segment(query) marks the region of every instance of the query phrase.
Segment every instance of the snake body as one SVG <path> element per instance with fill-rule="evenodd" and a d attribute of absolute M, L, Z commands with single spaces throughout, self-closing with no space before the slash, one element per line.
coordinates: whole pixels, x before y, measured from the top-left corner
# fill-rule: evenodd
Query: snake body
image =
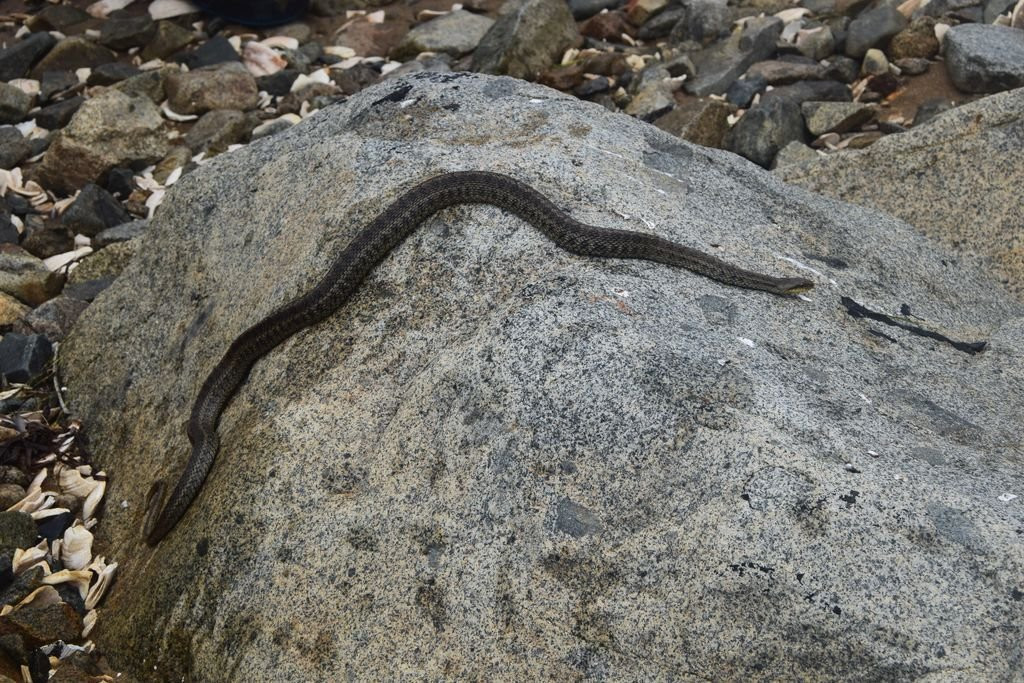
<path fill-rule="evenodd" d="M 326 319 L 348 300 L 368 274 L 421 223 L 440 210 L 453 205 L 480 203 L 497 206 L 532 224 L 564 250 L 586 257 L 641 259 L 687 269 L 729 285 L 787 295 L 811 289 L 813 283 L 803 278 L 778 278 L 739 268 L 696 250 L 650 234 L 592 226 L 574 220 L 535 189 L 511 177 L 491 172 L 470 171 L 448 173 L 432 177 L 402 194 L 374 220 L 361 230 L 340 254 L 316 286 L 307 293 L 281 306 L 238 336 L 204 382 L 195 400 L 186 432 L 192 445 L 191 456 L 165 506 L 158 514 L 163 484 L 153 486 L 144 532 L 148 545 L 156 545 L 177 523 L 197 495 L 215 459 L 219 442 L 216 430 L 220 416 L 256 361 L 297 331 Z"/>

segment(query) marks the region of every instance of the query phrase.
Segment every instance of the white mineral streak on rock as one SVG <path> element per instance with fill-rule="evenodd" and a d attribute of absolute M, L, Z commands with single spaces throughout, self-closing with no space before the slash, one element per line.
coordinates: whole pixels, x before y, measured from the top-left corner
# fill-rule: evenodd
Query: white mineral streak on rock
<path fill-rule="evenodd" d="M 749 338 L 741 337 L 737 337 L 738 341 L 747 346 L 753 348 L 755 347 L 755 342 Z"/>

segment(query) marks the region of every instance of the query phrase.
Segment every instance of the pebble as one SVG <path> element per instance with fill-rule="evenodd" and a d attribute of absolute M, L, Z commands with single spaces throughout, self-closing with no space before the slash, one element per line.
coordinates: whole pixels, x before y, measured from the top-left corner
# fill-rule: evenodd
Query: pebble
<path fill-rule="evenodd" d="M 104 47 L 82 37 L 72 36 L 59 41 L 30 72 L 33 78 L 40 78 L 43 73 L 50 70 L 63 70 L 74 71 L 80 68 L 91 68 L 114 61 L 117 57 L 112 51 Z"/>
<path fill-rule="evenodd" d="M 409 31 L 404 38 L 391 52 L 391 56 L 396 59 L 412 58 L 423 52 L 439 52 L 458 57 L 472 52 L 495 23 L 493 19 L 463 10 L 458 10 L 418 25 Z"/>
<path fill-rule="evenodd" d="M 904 29 L 907 24 L 907 19 L 894 7 L 890 5 L 882 5 L 874 9 L 862 13 L 850 23 L 846 34 L 845 53 L 849 58 L 862 58 L 868 50 L 881 45 Z"/>
<path fill-rule="evenodd" d="M 62 216 L 62 224 L 73 232 L 91 237 L 108 228 L 123 224 L 131 221 L 131 217 L 117 200 L 103 188 L 93 183 L 87 183 L 82 189 L 75 200 L 67 209 Z"/>
<path fill-rule="evenodd" d="M 0 81 L 8 81 L 27 76 L 31 68 L 50 51 L 57 42 L 56 38 L 45 32 L 33 33 L 19 41 L 13 43 L 0 51 Z"/>
<path fill-rule="evenodd" d="M 133 47 L 142 47 L 152 40 L 156 33 L 157 28 L 155 22 L 146 14 L 136 16 L 112 17 L 103 22 L 98 41 L 103 45 L 114 50 L 126 50 Z"/>
<path fill-rule="evenodd" d="M 6 333 L 0 340 L 0 373 L 8 382 L 17 383 L 26 383 L 41 373 L 53 355 L 52 343 L 45 336 L 37 334 L 25 335 L 14 333 Z"/>
<path fill-rule="evenodd" d="M 0 82 L 0 124 L 11 124 L 18 123 L 25 119 L 32 105 L 32 98 L 21 89 L 15 86 Z"/>
<path fill-rule="evenodd" d="M 803 117 L 799 106 L 791 100 L 784 98 L 777 98 L 772 100 L 762 99 L 760 104 L 750 109 L 729 132 L 725 141 L 727 149 L 765 168 L 769 168 L 780 150 L 792 141 L 802 141 L 805 137 Z"/>
<path fill-rule="evenodd" d="M 943 48 L 943 53 L 951 79 L 956 87 L 964 92 L 979 93 L 996 92 L 1021 87 L 1024 83 L 1024 34 L 1021 30 L 1005 26 L 973 24 L 963 24 L 950 28 L 946 33 Z"/>
<path fill-rule="evenodd" d="M 874 120 L 877 111 L 874 107 L 860 103 L 823 101 L 808 101 L 801 104 L 801 109 L 808 131 L 815 137 L 832 132 L 842 134 L 858 128 Z"/>
<path fill-rule="evenodd" d="M 29 143 L 18 129 L 13 126 L 5 125 L 0 127 L 0 169 L 10 169 L 15 167 L 24 159 L 30 155 L 31 147 Z M 1 210 L 6 211 L 6 206 Z M 0 221 L 4 217 L 0 215 Z"/>
<path fill-rule="evenodd" d="M 222 64 L 228 62 L 237 62 L 241 60 L 240 55 L 226 38 L 222 36 L 216 36 L 182 57 L 181 62 L 190 70 Z"/>
<path fill-rule="evenodd" d="M 180 114 L 201 114 L 214 109 L 227 109 L 246 110 L 254 108 L 258 103 L 258 91 L 255 78 L 239 63 L 229 63 L 206 67 L 201 67 L 188 72 L 176 72 L 169 74 L 165 84 L 165 88 L 169 104 L 173 111 Z"/>
<path fill-rule="evenodd" d="M 158 21 L 152 39 L 147 42 L 141 52 L 141 59 L 146 62 L 156 59 L 164 59 L 178 52 L 195 40 L 195 36 L 193 32 L 179 26 L 171 21 Z"/>

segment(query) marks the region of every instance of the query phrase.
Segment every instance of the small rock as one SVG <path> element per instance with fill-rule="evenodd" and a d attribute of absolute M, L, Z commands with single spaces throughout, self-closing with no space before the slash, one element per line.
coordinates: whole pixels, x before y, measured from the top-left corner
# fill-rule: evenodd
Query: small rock
<path fill-rule="evenodd" d="M 128 240 L 112 244 L 83 258 L 77 267 L 69 274 L 65 294 L 82 300 L 91 301 L 97 294 L 108 286 L 122 272 L 136 252 L 139 242 Z"/>
<path fill-rule="evenodd" d="M 31 68 L 35 64 L 47 54 L 57 42 L 56 38 L 46 32 L 33 33 L 21 40 L 12 43 L 0 52 L 0 81 L 8 81 L 26 76 Z"/>
<path fill-rule="evenodd" d="M 726 137 L 726 148 L 766 168 L 769 167 L 780 150 L 792 141 L 802 141 L 804 137 L 804 124 L 799 106 L 788 99 L 782 98 L 770 100 L 763 98 L 760 104 L 748 110 L 744 116 L 735 124 Z"/>
<path fill-rule="evenodd" d="M 392 59 L 403 60 L 412 58 L 422 52 L 439 52 L 458 57 L 472 52 L 495 23 L 493 19 L 460 9 L 445 15 L 440 16 L 418 25 L 408 32 L 403 40 L 392 51 Z"/>
<path fill-rule="evenodd" d="M 99 182 L 111 168 L 130 165 L 135 162 L 152 163 L 163 157 L 168 147 L 165 122 L 153 102 L 143 96 L 131 96 L 112 88 L 87 100 L 78 110 L 69 124 L 58 133 L 38 168 L 38 174 L 43 186 L 58 192 L 70 193 L 89 182 Z"/>
<path fill-rule="evenodd" d="M 10 295 L 0 292 L 0 325 L 8 326 L 19 320 L 32 310 L 32 309 L 20 302 Z M 3 505 L 0 509 L 7 509 Z"/>
<path fill-rule="evenodd" d="M 81 37 L 69 37 L 58 42 L 38 64 L 31 71 L 32 77 L 37 79 L 48 70 L 64 70 L 73 71 L 79 68 L 93 68 L 116 60 L 116 55 L 108 49 Z"/>
<path fill-rule="evenodd" d="M 675 100 L 672 93 L 674 87 L 662 80 L 645 83 L 632 98 L 625 108 L 625 113 L 648 122 L 663 115 L 672 109 L 675 104 Z"/>
<path fill-rule="evenodd" d="M 748 20 L 742 30 L 737 30 L 728 38 L 721 41 L 702 51 L 695 61 L 698 72 L 697 77 L 683 84 L 688 93 L 700 96 L 727 91 L 731 84 L 754 63 L 765 59 L 776 52 L 776 44 L 783 27 L 782 21 L 776 17 L 756 17 Z"/>
<path fill-rule="evenodd" d="M 68 29 L 91 19 L 90 15 L 81 9 L 68 5 L 52 4 L 44 7 L 26 21 L 25 25 L 34 32 L 55 30 L 67 34 Z"/>
<path fill-rule="evenodd" d="M 229 41 L 224 36 L 216 36 L 183 57 L 180 61 L 191 70 L 233 62 L 240 62 L 241 58 Z"/>
<path fill-rule="evenodd" d="M 859 76 L 859 63 L 855 60 L 842 55 L 835 55 L 824 62 L 826 67 L 825 78 L 843 83 L 850 84 L 857 80 Z"/>
<path fill-rule="evenodd" d="M 0 551 L 6 551 L 16 549 L 25 549 L 34 546 L 37 542 L 38 534 L 35 522 L 31 516 L 23 512 L 13 511 L 1 511 L 0 516 Z M 22 486 L 26 485 L 22 481 Z"/>
<path fill-rule="evenodd" d="M 805 56 L 820 62 L 834 53 L 836 43 L 834 34 L 829 26 L 826 25 L 801 31 L 797 36 L 795 44 L 798 51 Z"/>
<path fill-rule="evenodd" d="M 579 45 L 582 40 L 565 0 L 512 0 L 480 42 L 473 54 L 471 70 L 490 74 L 504 74 L 517 78 L 534 79 L 539 73 L 558 62 L 566 49 Z"/>
<path fill-rule="evenodd" d="M 139 236 L 143 234 L 147 228 L 149 223 L 148 219 L 137 219 L 102 231 L 93 238 L 92 244 L 95 248 L 100 249 L 115 243 L 127 241 Z"/>
<path fill-rule="evenodd" d="M 158 182 L 162 184 L 166 182 L 171 173 L 180 168 L 185 168 L 191 161 L 194 154 L 187 145 L 176 145 L 170 149 L 166 156 L 157 163 L 153 171 L 153 178 Z"/>
<path fill-rule="evenodd" d="M 146 14 L 136 16 L 112 17 L 107 19 L 102 25 L 99 38 L 100 43 L 114 50 L 126 50 L 133 47 L 141 47 L 149 43 L 155 36 L 157 29 L 155 22 Z"/>
<path fill-rule="evenodd" d="M 89 280 L 85 280 L 73 283 L 69 283 L 64 290 L 64 294 L 70 297 L 84 301 L 91 302 L 101 293 L 112 284 L 115 278 L 114 276 L 110 276 Z M 93 255 L 96 256 L 107 252 L 111 248 L 107 248 Z"/>
<path fill-rule="evenodd" d="M 36 125 L 51 131 L 65 127 L 80 107 L 85 101 L 84 96 L 75 96 L 44 107 L 35 113 Z"/>
<path fill-rule="evenodd" d="M 378 23 L 355 22 L 335 35 L 335 44 L 351 48 L 360 56 L 386 56 L 394 46 L 400 42 L 407 32 L 407 24 L 403 22 L 390 22 Z"/>
<path fill-rule="evenodd" d="M 82 619 L 70 604 L 63 601 L 39 605 L 33 603 L 9 612 L 4 618 L 3 629 L 7 638 L 19 638 L 26 650 L 33 650 L 39 647 L 60 640 L 70 643 L 80 635 L 82 628 Z"/>
<path fill-rule="evenodd" d="M 624 0 L 569 0 L 569 7 L 574 19 L 578 20 L 584 20 L 599 13 L 604 9 L 613 9 L 624 4 Z"/>
<path fill-rule="evenodd" d="M 31 154 L 31 146 L 19 130 L 13 126 L 0 126 L 0 169 L 12 169 Z M 7 207 L 3 207 L 0 212 L 5 211 Z M 4 216 L 0 216 L 1 221 Z"/>
<path fill-rule="evenodd" d="M 256 79 L 257 87 L 259 90 L 275 96 L 283 96 L 288 94 L 292 85 L 300 72 L 293 69 L 284 69 L 273 74 L 259 77 Z"/>
<path fill-rule="evenodd" d="M 725 96 L 727 102 L 734 105 L 739 108 L 744 109 L 748 108 L 756 95 L 764 91 L 767 86 L 767 81 L 761 77 L 744 77 L 734 81 L 727 91 Z"/>
<path fill-rule="evenodd" d="M 118 83 L 113 86 L 118 91 L 131 95 L 140 95 L 145 97 L 155 104 L 159 104 L 166 98 L 165 89 L 165 84 L 169 75 L 181 72 L 176 66 L 166 65 L 158 69 L 143 72 Z"/>
<path fill-rule="evenodd" d="M 184 141 L 193 154 L 205 151 L 209 157 L 226 150 L 229 145 L 245 142 L 258 120 L 239 110 L 219 109 L 205 113 L 193 126 L 185 136 Z"/>
<path fill-rule="evenodd" d="M 962 24 L 948 29 L 943 44 L 943 53 L 951 80 L 960 91 L 975 93 L 989 93 L 1012 89 L 1024 85 L 1024 33 L 1019 29 L 998 25 Z"/>
<path fill-rule="evenodd" d="M 92 70 L 87 81 L 87 86 L 93 86 L 97 85 L 106 86 L 112 85 L 143 73 L 138 68 L 132 65 L 119 62 L 111 62 L 111 63 L 99 66 Z"/>
<path fill-rule="evenodd" d="M 195 34 L 171 21 L 157 21 L 154 35 L 141 51 L 141 57 L 143 61 L 149 61 L 153 59 L 164 59 L 184 48 L 195 39 Z"/>
<path fill-rule="evenodd" d="M 317 83 L 313 83 L 289 94 L 281 99 L 278 105 L 278 114 L 298 113 L 301 109 L 302 103 L 307 101 L 311 101 L 320 97 L 328 97 L 335 96 L 340 94 L 338 87 L 330 84 Z"/>
<path fill-rule="evenodd" d="M 607 92 L 611 86 L 610 80 L 604 76 L 596 76 L 598 77 L 582 80 L 584 81 L 573 90 L 573 94 L 583 100 L 599 93 Z"/>
<path fill-rule="evenodd" d="M 893 37 L 889 44 L 888 55 L 892 60 L 911 58 L 932 59 L 938 54 L 940 46 L 935 34 L 936 19 L 925 16 L 913 18 L 908 26 Z"/>
<path fill-rule="evenodd" d="M 861 70 L 861 75 L 867 75 L 874 76 L 888 73 L 889 69 L 889 63 L 884 53 L 875 47 L 867 51 L 863 59 Z"/>
<path fill-rule="evenodd" d="M 32 98 L 19 88 L 5 83 L 0 83 L 0 124 L 10 124 L 22 122 L 27 116 L 32 104 Z"/>
<path fill-rule="evenodd" d="M 925 73 L 929 68 L 931 63 L 928 59 L 914 58 L 904 58 L 894 61 L 895 66 L 900 69 L 902 74 L 907 75 L 917 75 Z"/>
<path fill-rule="evenodd" d="M 882 5 L 874 9 L 863 12 L 850 23 L 846 38 L 845 53 L 850 58 L 862 58 L 868 49 L 882 45 L 905 28 L 908 20 L 894 7 L 890 5 Z"/>
<path fill-rule="evenodd" d="M 953 108 L 953 103 L 946 99 L 940 98 L 936 98 L 927 101 L 920 106 L 915 115 L 912 125 L 915 127 L 925 124 L 939 115 Z"/>
<path fill-rule="evenodd" d="M 25 221 L 25 233 L 20 243 L 22 248 L 39 259 L 44 259 L 75 249 L 74 236 L 72 232 L 55 221 L 46 219 L 40 215 L 29 215 Z"/>
<path fill-rule="evenodd" d="M 0 373 L 11 383 L 27 383 L 42 372 L 53 355 L 52 343 L 44 336 L 39 334 L 25 335 L 14 333 L 6 333 L 0 340 Z"/>
<path fill-rule="evenodd" d="M 813 136 L 817 137 L 826 133 L 833 132 L 841 134 L 856 129 L 873 120 L 877 114 L 875 108 L 861 103 L 821 101 L 808 101 L 801 104 L 801 109 L 807 128 Z"/>
<path fill-rule="evenodd" d="M 631 23 L 638 25 L 645 23 L 652 16 L 664 10 L 669 4 L 668 0 L 631 0 L 627 5 L 627 15 Z"/>
<path fill-rule="evenodd" d="M 254 108 L 258 103 L 258 91 L 255 79 L 240 62 L 225 65 L 201 68 L 185 73 L 177 73 L 169 74 L 165 84 L 169 104 L 172 110 L 181 114 L 199 114 L 215 109 L 227 109 L 248 110 Z"/>
<path fill-rule="evenodd" d="M 772 166 L 773 169 L 790 165 L 798 164 L 810 161 L 816 161 L 820 156 L 817 151 L 803 143 L 798 141 L 792 141 L 785 146 L 779 151 L 774 160 Z"/>
<path fill-rule="evenodd" d="M 755 63 L 746 72 L 746 78 L 760 78 L 764 80 L 770 85 L 784 85 L 798 81 L 823 79 L 826 68 L 812 60 L 804 61 L 782 60 L 768 60 Z"/>
<path fill-rule="evenodd" d="M 788 85 L 777 87 L 763 94 L 761 98 L 761 104 L 779 99 L 785 99 L 798 105 L 804 102 L 812 100 L 827 101 L 850 101 L 852 97 L 849 89 L 845 84 L 830 80 L 823 80 L 819 81 L 802 81 Z"/>
<path fill-rule="evenodd" d="M 686 12 L 685 16 L 675 23 L 669 35 L 669 42 L 675 44 L 681 44 L 685 41 L 694 41 L 702 45 L 706 45 L 718 39 L 729 35 L 730 28 L 735 17 L 732 10 L 724 0 L 691 0 L 685 4 Z M 765 59 L 766 55 L 757 59 Z"/>
<path fill-rule="evenodd" d="M 27 493 L 25 488 L 16 484 L 2 483 L 0 486 L 0 509 L 6 510 L 23 499 Z"/>
<path fill-rule="evenodd" d="M 294 122 L 285 116 L 264 122 L 252 130 L 250 139 L 254 141 L 260 138 L 273 135 L 288 129 L 294 125 Z"/>
<path fill-rule="evenodd" d="M 42 518 L 37 523 L 37 529 L 40 537 L 52 542 L 58 538 L 63 537 L 64 533 L 73 523 L 75 518 L 71 511 Z M 58 502 L 54 503 L 62 507 Z"/>
<path fill-rule="evenodd" d="M 619 43 L 623 34 L 633 35 L 634 31 L 632 26 L 621 12 L 605 12 L 594 16 L 582 23 L 579 28 L 581 35 L 599 40 L 605 40 Z"/>
<path fill-rule="evenodd" d="M 74 72 L 65 70 L 55 71 L 50 70 L 43 73 L 41 77 L 40 86 L 40 100 L 44 102 L 49 101 L 53 95 L 64 91 L 79 84 L 79 80 Z"/>
<path fill-rule="evenodd" d="M 20 328 L 29 333 L 41 334 L 52 341 L 59 342 L 63 340 L 81 313 L 87 306 L 87 302 L 67 296 L 62 294 L 27 312 Z"/>
<path fill-rule="evenodd" d="M 680 105 L 667 114 L 654 121 L 655 126 L 678 137 L 703 146 L 724 149 L 724 141 L 729 129 L 728 117 L 735 112 L 735 107 L 726 102 L 712 99 L 707 99 Z"/>
<path fill-rule="evenodd" d="M 92 237 L 105 229 L 126 223 L 132 220 L 130 216 L 116 199 L 105 190 L 94 183 L 89 183 L 84 186 L 76 199 L 62 215 L 62 224 L 72 232 Z"/>
<path fill-rule="evenodd" d="M 128 197 L 134 189 L 134 173 L 131 169 L 122 167 L 114 167 L 107 174 L 103 185 L 107 191 L 111 193 L 114 197 L 123 199 Z"/>
<path fill-rule="evenodd" d="M 684 7 L 673 7 L 661 12 L 645 21 L 635 33 L 636 37 L 646 41 L 653 41 L 670 35 L 672 31 L 678 24 L 686 19 L 689 11 Z M 581 32 L 584 36 L 589 34 L 581 26 Z M 604 15 L 596 15 L 595 19 Z"/>
<path fill-rule="evenodd" d="M 294 22 L 281 26 L 277 26 L 272 29 L 272 35 L 277 36 L 281 36 L 295 38 L 301 44 L 309 40 L 312 35 L 312 29 L 308 24 L 301 22 Z"/>

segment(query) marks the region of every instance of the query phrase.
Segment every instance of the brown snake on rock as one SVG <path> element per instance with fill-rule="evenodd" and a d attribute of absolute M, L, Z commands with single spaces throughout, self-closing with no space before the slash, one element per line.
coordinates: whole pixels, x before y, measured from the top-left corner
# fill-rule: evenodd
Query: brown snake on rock
<path fill-rule="evenodd" d="M 730 285 L 788 296 L 810 289 L 814 283 L 802 278 L 778 278 L 735 267 L 707 254 L 654 235 L 592 226 L 576 221 L 533 188 L 509 176 L 489 172 L 471 171 L 447 173 L 428 179 L 404 193 L 353 238 L 313 290 L 281 306 L 238 336 L 207 377 L 195 400 L 187 429 L 193 452 L 168 501 L 157 517 L 164 486 L 159 481 L 150 492 L 144 532 L 148 545 L 155 545 L 176 525 L 198 493 L 214 461 L 218 448 L 217 425 L 221 414 L 256 361 L 297 331 L 326 319 L 347 301 L 372 269 L 424 221 L 440 210 L 453 205 L 478 203 L 494 205 L 527 221 L 565 250 L 581 256 L 648 260 L 686 269 Z"/>

